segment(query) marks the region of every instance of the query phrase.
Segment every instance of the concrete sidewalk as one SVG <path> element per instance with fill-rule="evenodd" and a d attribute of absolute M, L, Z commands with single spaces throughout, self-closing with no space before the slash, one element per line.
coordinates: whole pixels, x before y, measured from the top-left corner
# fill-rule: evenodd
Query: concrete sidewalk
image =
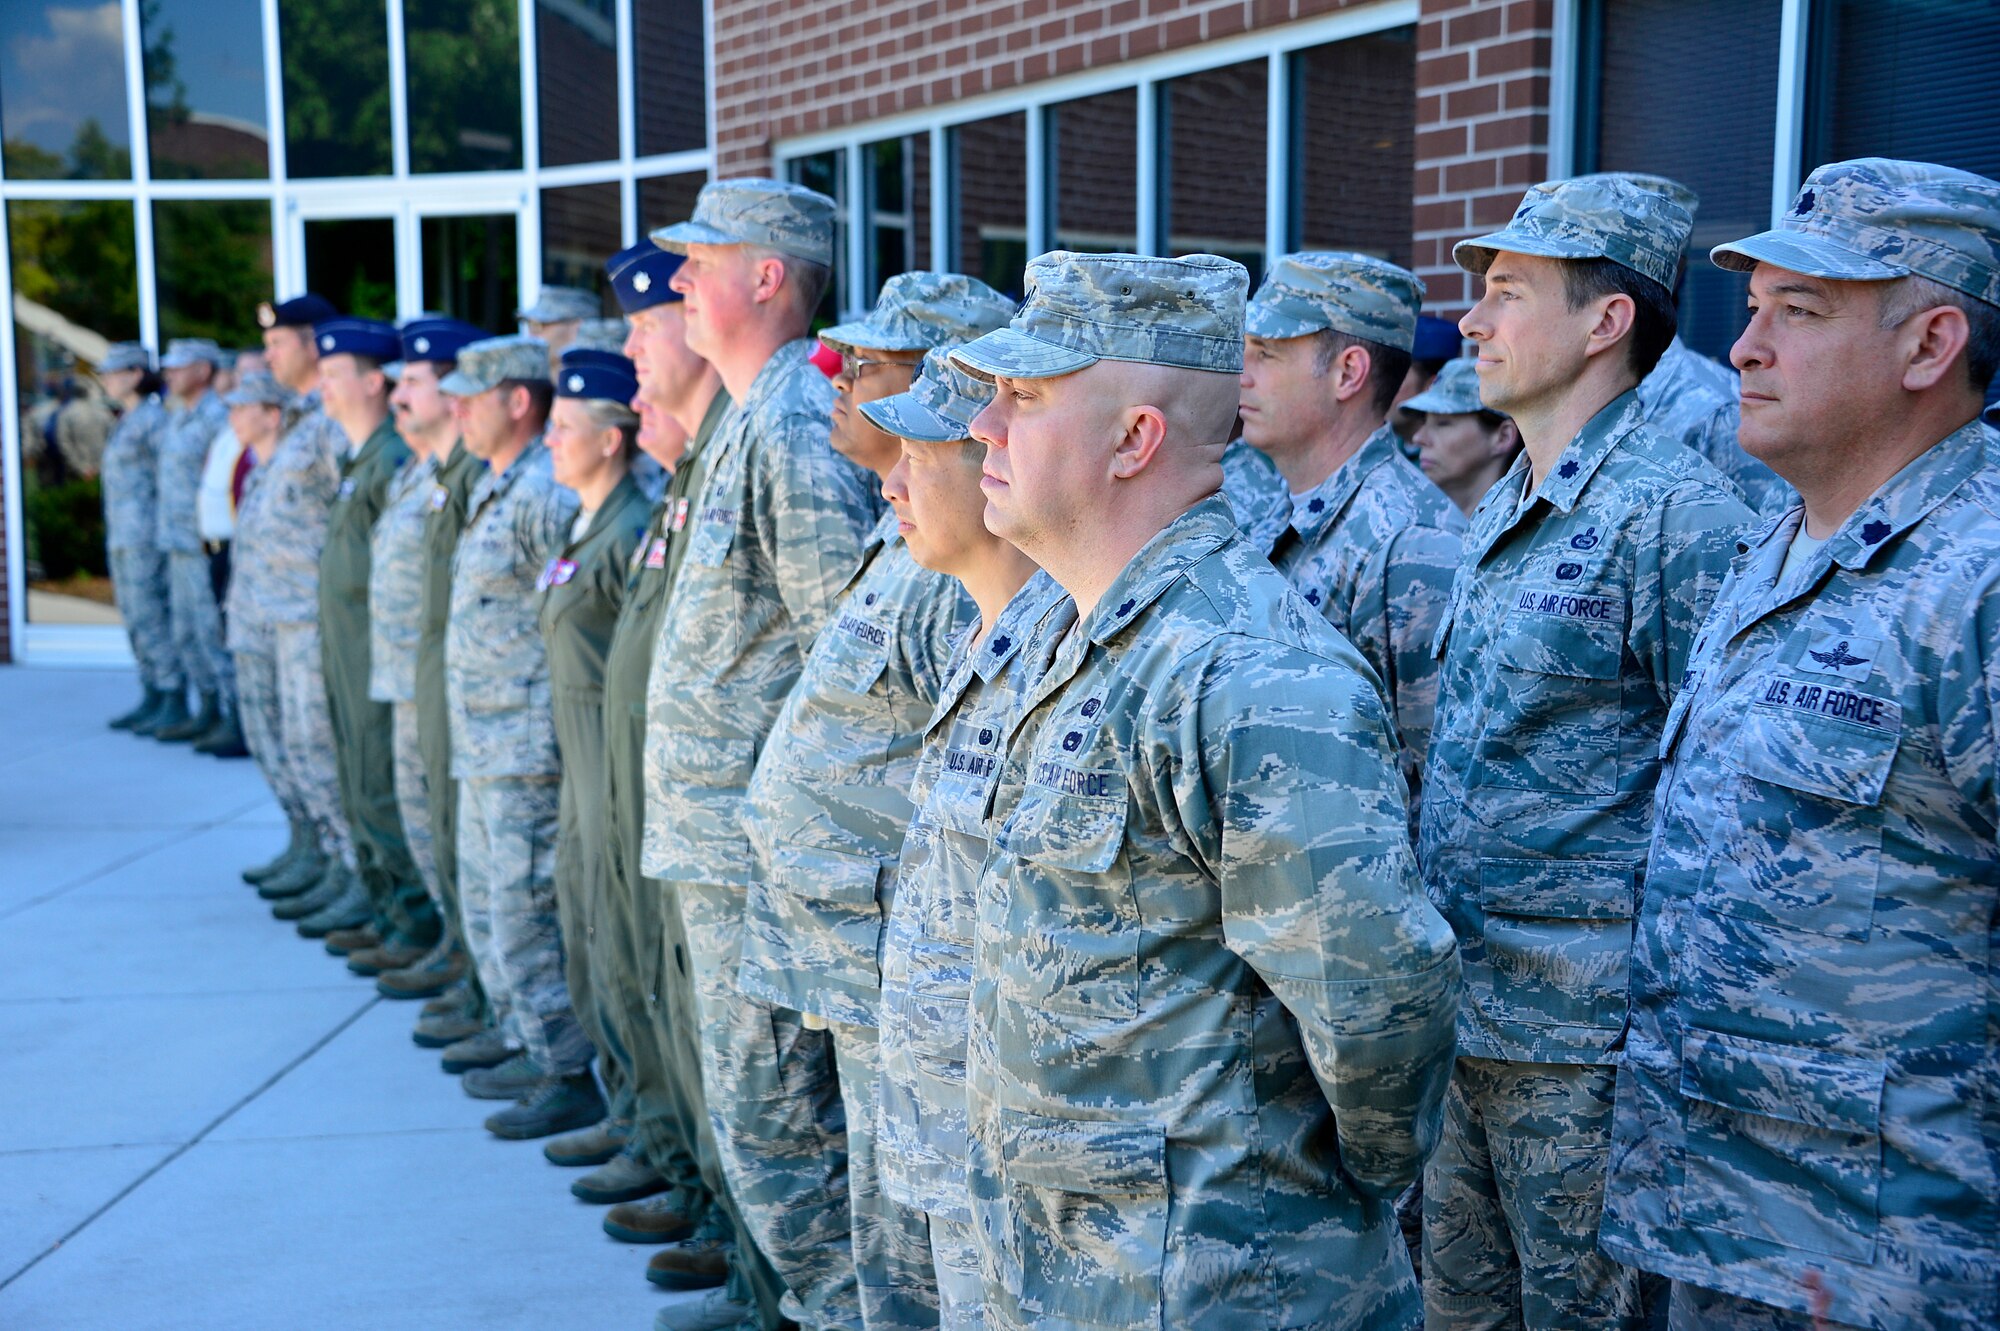
<path fill-rule="evenodd" d="M 472 1100 L 407 1038 L 418 1005 L 382 1001 L 338 959 L 275 920 L 237 873 L 281 849 L 285 826 L 249 761 L 223 762 L 105 728 L 138 694 L 130 673 L 0 669 L 0 1329 L 122 1331 L 353 1328 L 375 1331 L 562 1327 L 646 1331 L 664 1298 L 642 1275 L 650 1250 L 613 1243 L 599 1230 L 600 1211 L 568 1195 L 572 1172 L 549 1167 L 536 1144 L 498 1142 L 480 1127 L 492 1105 Z"/>

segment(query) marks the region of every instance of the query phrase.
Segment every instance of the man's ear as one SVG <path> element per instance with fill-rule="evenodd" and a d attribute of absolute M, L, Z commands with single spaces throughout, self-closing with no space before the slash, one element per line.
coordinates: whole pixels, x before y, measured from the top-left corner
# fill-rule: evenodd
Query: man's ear
<path fill-rule="evenodd" d="M 1636 304 L 1630 296 L 1622 292 L 1615 292 L 1603 298 L 1599 306 L 1597 316 L 1590 328 L 1585 353 L 1587 357 L 1601 354 L 1619 346 L 1622 340 L 1632 332 L 1636 315 Z"/>
<path fill-rule="evenodd" d="M 782 289 L 787 273 L 786 261 L 781 257 L 769 256 L 755 261 L 755 283 L 752 298 L 758 303 L 766 303 L 776 298 Z"/>
<path fill-rule="evenodd" d="M 1115 479 L 1131 479 L 1142 473 L 1157 456 L 1164 442 L 1167 427 L 1164 415 L 1157 406 L 1141 405 L 1126 410 L 1122 431 L 1113 452 L 1111 473 Z"/>
<path fill-rule="evenodd" d="M 1903 389 L 1913 392 L 1925 391 L 1944 382 L 1949 375 L 1959 375 L 1961 384 L 1970 382 L 1960 364 L 1960 358 L 1969 340 L 1969 322 L 1964 311 L 1954 306 L 1942 305 L 1919 313 L 1905 322 L 1900 331 L 1899 348 L 1904 360 Z"/>

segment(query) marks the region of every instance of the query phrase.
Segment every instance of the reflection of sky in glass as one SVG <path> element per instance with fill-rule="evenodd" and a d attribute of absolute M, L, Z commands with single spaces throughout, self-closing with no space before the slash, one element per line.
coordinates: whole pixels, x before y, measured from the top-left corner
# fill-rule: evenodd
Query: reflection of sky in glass
<path fill-rule="evenodd" d="M 122 17 L 118 0 L 7 0 L 0 4 L 0 125 L 9 141 L 24 142 L 51 154 L 67 154 L 82 123 L 94 119 L 111 144 L 129 146 L 122 47 Z"/>
<path fill-rule="evenodd" d="M 158 48 L 162 33 L 171 33 L 170 49 L 174 64 L 174 76 L 187 106 L 198 115 L 221 117 L 263 127 L 266 119 L 260 0 L 153 0 L 142 8 L 143 36 L 147 48 Z M 173 104 L 172 90 L 149 85 L 149 101 L 158 107 Z"/>

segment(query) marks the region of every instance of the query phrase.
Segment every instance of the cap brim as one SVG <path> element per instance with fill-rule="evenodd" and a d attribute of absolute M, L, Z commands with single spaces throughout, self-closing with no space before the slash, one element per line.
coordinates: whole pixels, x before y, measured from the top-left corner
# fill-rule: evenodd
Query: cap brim
<path fill-rule="evenodd" d="M 904 393 L 859 404 L 862 414 L 879 429 L 898 437 L 933 443 L 963 442 L 970 438 L 967 428 L 921 405 Z"/>
<path fill-rule="evenodd" d="M 1484 275 L 1500 251 L 1560 259 L 1578 259 L 1602 257 L 1602 251 L 1582 242 L 1562 242 L 1507 229 L 1458 242 L 1453 248 L 1453 259 L 1465 271 L 1478 275 Z"/>
<path fill-rule="evenodd" d="M 439 392 L 453 396 L 472 396 L 487 391 L 488 387 L 464 372 L 455 369 L 441 380 L 438 385 Z"/>
<path fill-rule="evenodd" d="M 689 220 L 659 228 L 650 233 L 650 238 L 657 247 L 672 253 L 686 255 L 688 245 L 694 243 L 723 245 L 743 243 L 740 239 L 710 225 Z"/>
<path fill-rule="evenodd" d="M 1836 280 L 1881 281 L 1909 276 L 1910 268 L 1887 263 L 1824 238 L 1797 231 L 1771 230 L 1712 248 L 1710 258 L 1719 268 L 1746 273 L 1762 262 L 1809 276 Z"/>
<path fill-rule="evenodd" d="M 913 340 L 906 335 L 889 334 L 866 320 L 858 320 L 829 327 L 818 334 L 819 340 L 837 353 L 847 355 L 863 349 L 901 352 L 930 350 L 930 344 Z"/>
<path fill-rule="evenodd" d="M 1030 379 L 1059 377 L 1079 371 L 1097 363 L 1099 357 L 1037 339 L 1011 327 L 995 330 L 951 351 L 949 355 L 951 362 L 975 377 L 989 381 L 999 377 Z"/>
<path fill-rule="evenodd" d="M 1469 414 L 1488 409 L 1478 402 L 1468 406 L 1449 395 L 1427 391 L 1416 394 L 1399 404 L 1400 408 L 1430 414 L 1457 415 Z"/>

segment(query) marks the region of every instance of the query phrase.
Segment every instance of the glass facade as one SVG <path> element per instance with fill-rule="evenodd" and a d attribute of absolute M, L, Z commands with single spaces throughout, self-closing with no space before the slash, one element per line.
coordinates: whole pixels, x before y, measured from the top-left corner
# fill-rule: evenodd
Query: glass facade
<path fill-rule="evenodd" d="M 344 312 L 377 319 L 393 318 L 396 312 L 396 283 L 395 220 L 387 216 L 308 220 L 304 225 L 304 287 L 322 295 Z"/>
<path fill-rule="evenodd" d="M 1285 231 L 1288 248 L 1360 251 L 1406 265 L 1410 260 L 1415 149 L 1415 29 L 1405 27 L 1310 48 L 1290 56 L 1292 175 L 1286 191 L 1291 212 Z"/>
<path fill-rule="evenodd" d="M 1028 256 L 1028 166 L 1026 158 L 1027 113 L 1018 112 L 957 126 L 951 131 L 955 236 L 954 263 L 959 270 L 979 277 L 998 290 L 1017 297 L 1022 294 L 1024 270 Z"/>
<path fill-rule="evenodd" d="M 1050 231 L 1054 248 L 1088 252 L 1134 251 L 1138 244 L 1138 91 L 1123 89 L 1063 103 L 1048 109 L 1052 187 L 1049 192 L 1052 208 Z"/>
<path fill-rule="evenodd" d="M 518 0 L 402 0 L 407 71 L 410 171 L 415 172 L 468 172 L 518 169 L 522 163 L 521 69 Z"/>
<path fill-rule="evenodd" d="M 421 223 L 422 259 L 422 307 L 488 329 L 511 329 L 518 304 L 519 218 L 513 213 L 425 217 Z"/>
<path fill-rule="evenodd" d="M 1210 252 L 1234 259 L 1248 268 L 1253 290 L 1265 264 L 1268 67 L 1264 61 L 1249 61 L 1174 79 L 1165 85 L 1161 95 L 1164 188 L 1168 253 Z"/>
<path fill-rule="evenodd" d="M 220 179 L 265 177 L 270 169 L 261 0 L 149 0 L 140 10 L 150 167 L 154 179 Z"/>
<path fill-rule="evenodd" d="M 119 4 L 96 0 L 11 0 L 0 6 L 0 165 L 9 179 L 119 180 L 131 177 L 131 151 L 123 20 Z"/>
<path fill-rule="evenodd" d="M 619 156 L 617 36 L 615 6 L 611 0 L 536 0 L 536 28 L 540 161 L 546 167 L 610 160 Z"/>
<path fill-rule="evenodd" d="M 273 255 L 270 208 L 258 200 L 157 200 L 152 204 L 154 264 L 160 342 L 177 337 L 205 337 L 225 348 L 240 349 L 258 346 L 260 331 L 254 316 L 256 302 L 273 298 Z"/>
<path fill-rule="evenodd" d="M 542 190 L 541 201 L 542 283 L 592 290 L 608 296 L 609 286 L 603 266 L 606 259 L 623 247 L 620 188 L 616 182 Z"/>
<path fill-rule="evenodd" d="M 287 173 L 298 178 L 385 175 L 392 171 L 390 81 L 385 0 L 284 0 L 279 9 Z"/>

